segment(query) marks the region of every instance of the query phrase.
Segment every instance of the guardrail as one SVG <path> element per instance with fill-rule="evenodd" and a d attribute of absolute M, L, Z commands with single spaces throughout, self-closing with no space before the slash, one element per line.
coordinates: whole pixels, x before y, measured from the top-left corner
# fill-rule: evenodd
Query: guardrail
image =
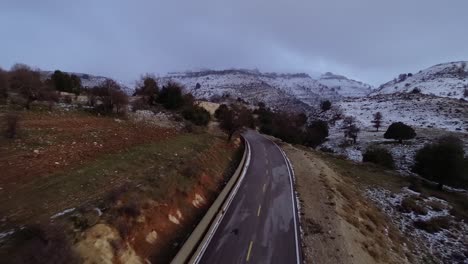
<path fill-rule="evenodd" d="M 250 146 L 246 139 L 242 137 L 242 140 L 244 144 L 244 154 L 234 174 L 223 189 L 189 237 L 171 262 L 171 264 L 196 263 L 198 258 L 205 249 L 206 246 L 217 227 L 233 197 L 245 173 L 245 169 L 248 165 L 250 161 Z"/>

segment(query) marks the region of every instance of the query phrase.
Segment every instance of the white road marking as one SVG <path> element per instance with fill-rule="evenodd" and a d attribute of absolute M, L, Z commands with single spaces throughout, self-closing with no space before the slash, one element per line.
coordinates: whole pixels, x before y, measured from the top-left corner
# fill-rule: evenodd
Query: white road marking
<path fill-rule="evenodd" d="M 202 257 L 211 241 L 211 240 L 216 232 L 219 225 L 223 219 L 227 208 L 229 207 L 232 201 L 237 193 L 240 186 L 246 174 L 248 168 L 250 164 L 251 156 L 251 152 L 250 143 L 245 138 L 245 142 L 247 143 L 248 152 L 246 160 L 241 176 L 238 181 L 234 189 L 231 193 L 226 204 L 222 209 L 222 213 L 218 220 L 215 222 L 214 227 L 210 232 L 207 240 L 203 245 L 201 250 L 194 260 L 194 263 L 199 263 Z"/>
<path fill-rule="evenodd" d="M 271 142 L 278 148 L 284 159 L 287 167 L 290 180 L 291 195 L 293 204 L 293 218 L 295 230 L 295 237 L 296 249 L 297 263 L 300 264 L 300 259 L 299 246 L 298 235 L 297 237 L 298 232 L 297 228 L 298 228 L 297 224 L 296 215 L 296 207 L 295 202 L 294 191 L 293 187 L 294 181 L 291 172 L 294 173 L 290 167 L 290 162 L 283 150 L 273 141 L 270 139 L 260 134 L 259 134 Z"/>

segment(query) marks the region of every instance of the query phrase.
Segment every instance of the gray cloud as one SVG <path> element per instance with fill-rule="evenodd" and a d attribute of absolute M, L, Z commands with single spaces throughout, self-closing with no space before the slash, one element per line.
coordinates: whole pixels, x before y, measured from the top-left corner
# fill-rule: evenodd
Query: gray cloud
<path fill-rule="evenodd" d="M 468 53 L 468 37 L 466 33 L 468 2 L 464 0 L 442 1 L 438 0 L 388 1 L 364 0 L 287 0 L 185 1 L 177 0 L 165 1 L 143 0 L 128 1 L 106 0 L 95 1 L 3 0 L 0 4 L 0 64 L 7 68 L 19 61 L 46 69 L 59 69 L 105 75 L 124 80 L 131 80 L 146 72 L 164 73 L 170 71 L 203 68 L 228 68 L 232 67 L 257 68 L 263 71 L 305 72 L 309 73 L 331 71 L 374 84 L 385 82 L 401 72 L 411 72 L 438 63 L 456 60 L 465 60 Z"/>

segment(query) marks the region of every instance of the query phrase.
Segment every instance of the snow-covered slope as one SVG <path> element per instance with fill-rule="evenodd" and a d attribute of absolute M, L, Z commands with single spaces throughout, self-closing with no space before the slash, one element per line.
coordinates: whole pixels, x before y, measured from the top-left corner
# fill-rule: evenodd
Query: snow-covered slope
<path fill-rule="evenodd" d="M 361 97 L 366 96 L 372 92 L 373 88 L 372 86 L 355 80 L 349 79 L 344 76 L 334 74 L 330 72 L 324 73 L 326 74 L 321 75 L 318 81 L 321 84 L 328 87 L 333 91 L 337 92 L 339 94 L 344 97 Z"/>
<path fill-rule="evenodd" d="M 414 74 L 402 74 L 393 80 L 382 85 L 373 94 L 389 94 L 399 92 L 406 93 L 419 90 L 421 93 L 434 95 L 443 97 L 458 98 L 468 97 L 464 94 L 466 89 L 468 89 L 468 71 L 467 62 L 453 62 L 436 65 Z"/>
<path fill-rule="evenodd" d="M 264 102 L 268 105 L 278 108 L 283 107 L 287 107 L 282 109 L 294 110 L 317 107 L 321 101 L 326 100 L 337 101 L 341 100 L 344 96 L 365 96 L 370 90 L 370 86 L 335 75 L 322 78 L 321 80 L 334 86 L 330 88 L 317 80 L 304 73 L 292 74 L 262 73 L 256 70 L 252 70 L 234 69 L 235 70 L 208 70 L 192 72 L 173 73 L 160 77 L 160 82 L 164 83 L 170 80 L 180 83 L 197 98 L 210 99 L 228 95 L 232 98 L 239 97 L 251 103 Z"/>
<path fill-rule="evenodd" d="M 415 127 L 443 129 L 449 131 L 468 132 L 468 102 L 460 100 L 421 94 L 407 94 L 399 93 L 388 95 L 378 95 L 360 98 L 349 98 L 337 103 L 345 115 L 354 116 L 361 125 L 361 127 L 372 127 L 373 113 L 381 112 L 383 116 L 383 123 L 382 128 L 384 129 L 393 122 L 403 122 Z"/>
<path fill-rule="evenodd" d="M 293 111 L 301 111 L 308 112 L 313 108 L 304 102 L 280 89 L 261 79 L 260 75 L 257 71 L 241 70 L 232 70 L 216 71 L 206 70 L 208 71 L 177 73 L 172 73 L 159 78 L 159 82 L 163 84 L 169 81 L 174 81 L 183 85 L 187 91 L 192 93 L 197 99 L 214 100 L 218 100 L 223 97 L 233 99 L 240 98 L 252 104 L 256 104 L 259 102 L 264 102 L 270 107 L 281 109 L 289 109 Z"/>

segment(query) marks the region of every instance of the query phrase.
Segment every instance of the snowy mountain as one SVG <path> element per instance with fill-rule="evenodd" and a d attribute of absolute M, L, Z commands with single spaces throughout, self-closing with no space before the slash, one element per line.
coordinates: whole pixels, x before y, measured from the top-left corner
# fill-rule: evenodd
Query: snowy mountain
<path fill-rule="evenodd" d="M 241 98 L 250 103 L 264 102 L 272 107 L 279 108 L 304 111 L 318 106 L 321 101 L 325 100 L 338 101 L 347 96 L 359 97 L 367 95 L 371 90 L 371 86 L 337 75 L 327 74 L 323 75 L 319 80 L 315 79 L 304 73 L 290 74 L 268 73 L 263 73 L 256 70 L 232 69 L 230 70 L 206 70 L 200 71 L 171 73 L 165 76 L 160 77 L 160 83 L 165 83 L 171 80 L 181 84 L 197 98 L 211 100 L 228 95 L 232 98 Z M 327 82 L 330 86 L 326 85 Z"/>
<path fill-rule="evenodd" d="M 285 89 L 281 89 L 263 77 L 267 76 L 256 71 L 248 70 L 226 70 L 220 71 L 204 70 L 206 71 L 175 73 L 171 73 L 165 76 L 159 78 L 159 82 L 163 84 L 169 81 L 174 81 L 183 85 L 187 91 L 192 93 L 196 98 L 215 101 L 228 97 L 232 99 L 240 98 L 252 104 L 256 104 L 262 101 L 271 107 L 281 109 L 289 109 L 295 111 L 309 111 L 313 108 L 307 102 L 312 100 L 317 94 L 308 94 L 304 101 L 296 97 L 292 92 Z"/>
<path fill-rule="evenodd" d="M 459 98 L 468 97 L 466 90 L 468 90 L 468 71 L 467 62 L 461 61 L 463 62 L 454 62 L 439 64 L 413 74 L 402 74 L 393 80 L 382 85 L 374 92 L 371 94 L 389 94 L 399 92 L 403 93 L 414 92 L 420 92 L 424 94 L 432 94 L 437 96 L 455 98 Z"/>
<path fill-rule="evenodd" d="M 344 97 L 361 97 L 366 96 L 372 92 L 373 88 L 372 86 L 355 80 L 349 79 L 344 76 L 334 74 L 330 72 L 328 72 L 322 75 L 321 75 L 318 81 L 321 84 L 328 87 L 339 94 Z"/>

